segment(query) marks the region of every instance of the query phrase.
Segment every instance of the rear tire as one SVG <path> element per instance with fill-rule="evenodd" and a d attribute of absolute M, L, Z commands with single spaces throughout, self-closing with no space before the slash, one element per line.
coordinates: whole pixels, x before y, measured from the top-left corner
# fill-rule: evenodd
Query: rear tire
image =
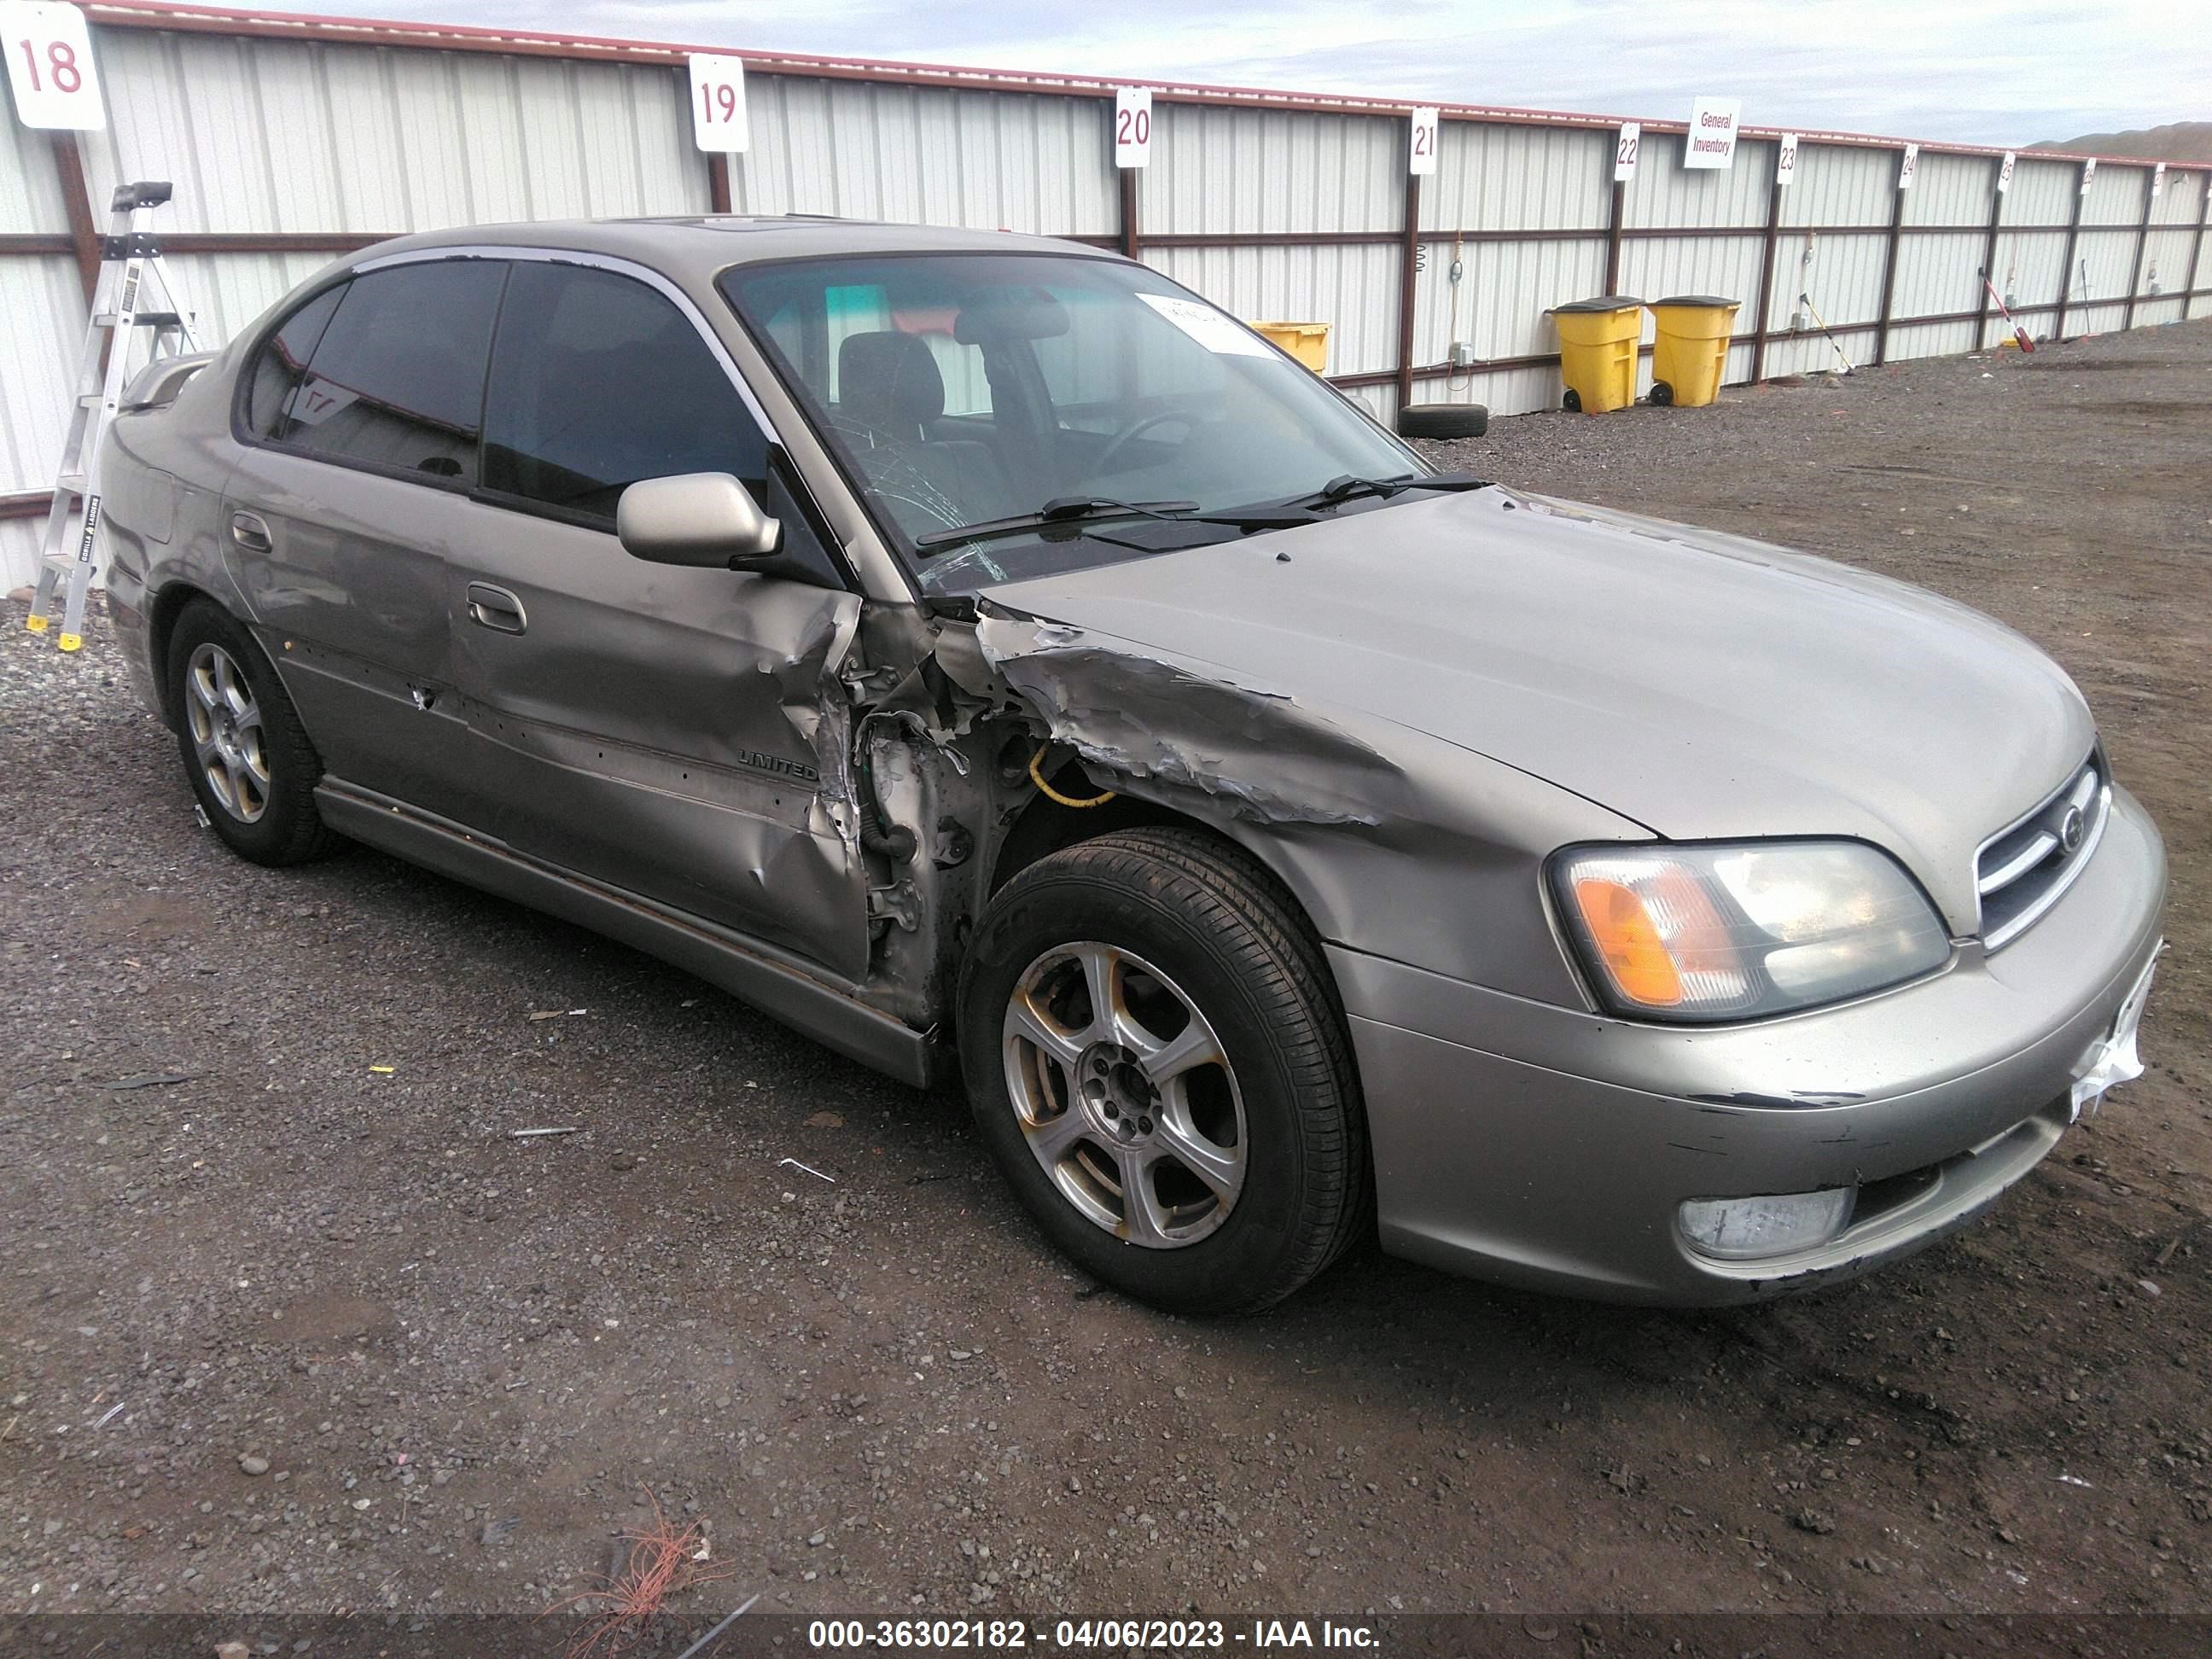
<path fill-rule="evenodd" d="M 1565 392 L 1562 400 L 1562 408 L 1569 412 L 1580 412 L 1583 405 L 1578 392 L 1570 387 Z"/>
<path fill-rule="evenodd" d="M 1665 381 L 1655 381 L 1650 389 L 1649 402 L 1655 406 L 1670 406 L 1674 400 L 1672 386 Z"/>
<path fill-rule="evenodd" d="M 271 665 L 243 627 L 213 601 L 195 599 L 180 612 L 170 637 L 167 655 L 167 685 L 178 718 L 179 749 L 191 786 L 210 827 L 237 854 L 271 867 L 299 864 L 326 854 L 338 842 L 320 819 L 312 793 L 324 769 Z"/>
<path fill-rule="evenodd" d="M 971 1102 L 984 1142 L 1020 1201 L 1052 1241 L 1089 1273 L 1139 1299 L 1170 1311 L 1212 1316 L 1260 1310 L 1298 1290 L 1372 1227 L 1368 1153 L 1356 1074 L 1340 1010 L 1318 946 L 1287 896 L 1249 855 L 1194 830 L 1143 828 L 1109 835 L 1051 854 L 1020 872 L 986 908 L 963 969 L 959 1004 L 961 1052 Z M 1104 1012 L 1091 994 L 1106 985 Z"/>

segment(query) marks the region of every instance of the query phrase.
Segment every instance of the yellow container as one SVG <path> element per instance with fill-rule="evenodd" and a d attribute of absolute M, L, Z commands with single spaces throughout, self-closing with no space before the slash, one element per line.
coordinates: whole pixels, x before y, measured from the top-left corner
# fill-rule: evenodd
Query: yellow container
<path fill-rule="evenodd" d="M 1565 386 L 1564 407 L 1594 414 L 1626 407 L 1633 402 L 1642 323 L 1642 301 L 1633 297 L 1612 295 L 1572 302 L 1550 310 L 1561 343 L 1561 369 Z"/>
<path fill-rule="evenodd" d="M 1655 327 L 1651 403 L 1689 407 L 1704 406 L 1715 402 L 1722 379 L 1735 317 L 1741 302 L 1715 296 L 1686 295 L 1651 302 Z"/>
<path fill-rule="evenodd" d="M 1249 325 L 1255 331 L 1317 374 L 1325 370 L 1329 325 L 1325 323 L 1307 323 L 1258 321 Z"/>

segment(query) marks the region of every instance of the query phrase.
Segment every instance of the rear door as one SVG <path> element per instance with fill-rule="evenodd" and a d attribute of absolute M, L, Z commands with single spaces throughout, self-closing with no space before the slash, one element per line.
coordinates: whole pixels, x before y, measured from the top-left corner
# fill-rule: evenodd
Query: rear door
<path fill-rule="evenodd" d="M 449 556 L 478 478 L 483 386 L 507 264 L 501 260 L 447 258 L 370 269 L 309 299 L 266 341 L 249 373 L 246 446 L 225 490 L 227 556 L 303 721 L 333 777 L 465 822 L 483 810 L 469 772 L 466 728 L 453 692 L 452 642 L 447 616 Z"/>
<path fill-rule="evenodd" d="M 815 533 L 763 422 L 739 389 L 733 368 L 679 291 L 644 270 L 568 257 L 516 259 L 501 314 L 487 389 L 483 477 L 448 578 L 455 667 L 467 699 L 477 775 L 497 797 L 488 828 L 519 851 L 795 951 L 848 978 L 866 972 L 866 876 L 838 820 L 850 790 L 827 787 L 848 766 L 845 692 L 836 676 L 860 617 L 856 594 L 761 574 L 650 565 L 629 557 L 613 533 L 621 490 L 643 477 L 725 471 L 744 480 L 792 538 Z"/>

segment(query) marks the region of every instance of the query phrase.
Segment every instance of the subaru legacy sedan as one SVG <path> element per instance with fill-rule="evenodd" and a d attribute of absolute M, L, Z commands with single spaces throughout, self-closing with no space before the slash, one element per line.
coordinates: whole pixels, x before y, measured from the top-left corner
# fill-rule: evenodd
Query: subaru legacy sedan
<path fill-rule="evenodd" d="M 209 823 L 242 857 L 282 866 L 352 840 L 582 924 L 685 968 L 830 1047 L 917 1086 L 961 1075 L 988 1151 L 1039 1228 L 1089 1274 L 1165 1309 L 1226 1313 L 1284 1297 L 1363 1237 L 1444 1269 L 1593 1297 L 1690 1304 L 1745 1301 L 1852 1274 L 1919 1248 L 1992 1203 L 2136 1061 L 2166 881 L 2160 836 L 2110 770 L 2089 709 L 2065 673 L 2018 634 L 1919 590 L 1765 544 L 1439 473 L 1354 404 L 1214 307 L 1139 263 L 1048 239 L 831 222 L 715 218 L 470 228 L 386 242 L 321 272 L 213 357 L 159 365 L 140 381 L 106 452 L 112 615 Z"/>

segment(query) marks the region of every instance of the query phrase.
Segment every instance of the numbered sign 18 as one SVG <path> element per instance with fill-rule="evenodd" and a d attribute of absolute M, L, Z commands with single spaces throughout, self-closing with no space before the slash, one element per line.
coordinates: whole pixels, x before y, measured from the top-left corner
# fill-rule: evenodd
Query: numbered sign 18
<path fill-rule="evenodd" d="M 1786 188 L 1793 183 L 1798 152 L 1798 134 L 1784 133 L 1779 141 L 1777 157 L 1775 183 L 1778 187 Z"/>
<path fill-rule="evenodd" d="M 1148 164 L 1152 118 L 1151 88 L 1123 88 L 1117 89 L 1114 134 L 1114 157 L 1117 168 L 1143 167 Z"/>
<path fill-rule="evenodd" d="M 1433 174 L 1436 171 L 1440 122 L 1438 110 L 1432 106 L 1413 109 L 1410 117 L 1409 172 L 1415 175 Z"/>
<path fill-rule="evenodd" d="M 1633 177 L 1640 147 L 1641 123 L 1625 122 L 1620 125 L 1617 136 L 1612 177 L 1614 182 L 1626 182 Z"/>
<path fill-rule="evenodd" d="M 1916 144 L 1906 144 L 1903 149 L 1897 180 L 1897 187 L 1900 191 L 1911 186 L 1916 168 L 1919 146 Z"/>
<path fill-rule="evenodd" d="M 0 0 L 0 47 L 4 49 L 17 117 L 26 127 L 67 130 L 99 130 L 107 125 L 84 15 L 76 6 L 37 0 Z"/>
<path fill-rule="evenodd" d="M 730 56 L 692 53 L 689 58 L 695 143 L 700 150 L 712 154 L 744 152 L 750 146 L 743 59 Z"/>
<path fill-rule="evenodd" d="M 1998 193 L 2002 194 L 2008 192 L 2012 181 L 2016 162 L 2016 153 L 2008 149 L 2002 155 L 1996 187 Z"/>

